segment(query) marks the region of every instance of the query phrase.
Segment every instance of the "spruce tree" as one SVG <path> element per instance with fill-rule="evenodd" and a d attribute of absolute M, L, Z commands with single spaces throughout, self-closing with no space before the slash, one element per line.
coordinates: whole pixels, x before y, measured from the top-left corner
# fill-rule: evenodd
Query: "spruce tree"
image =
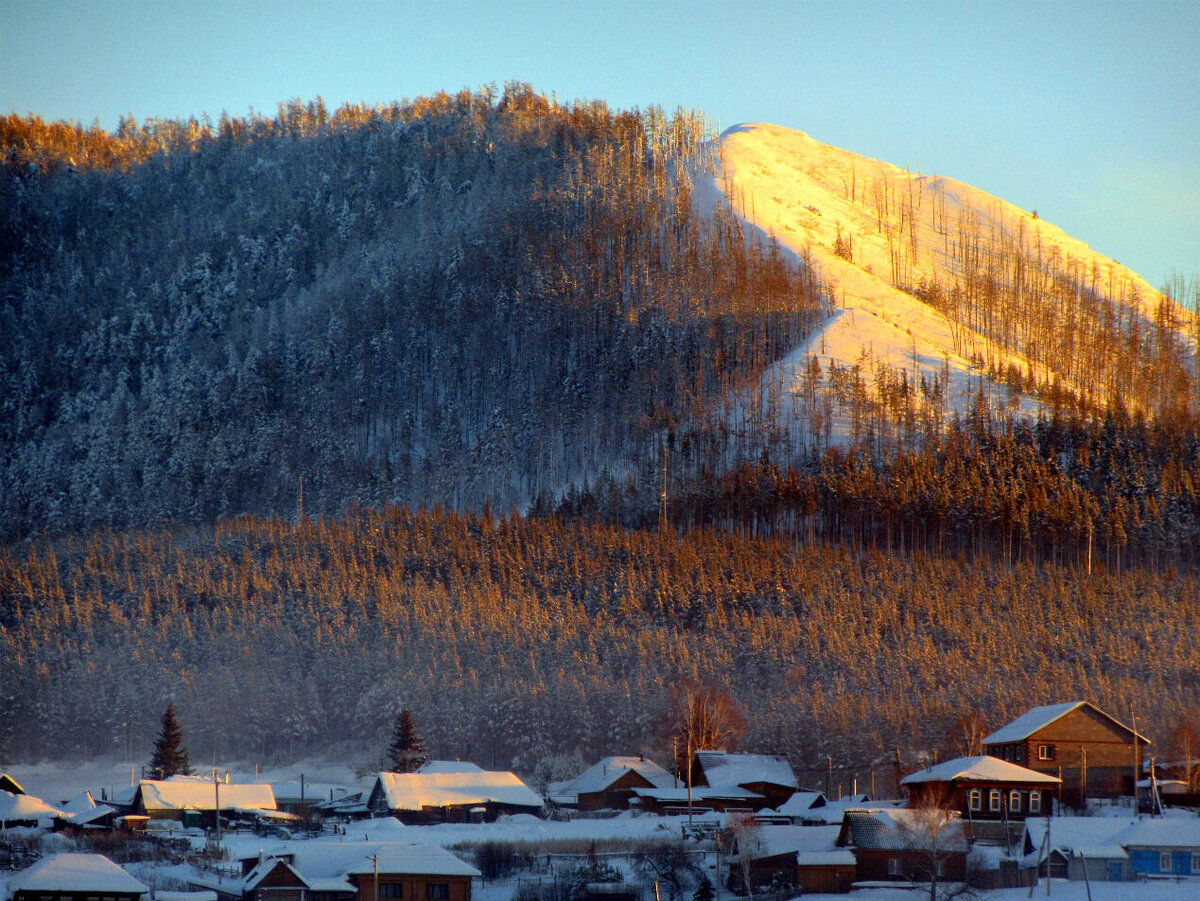
<path fill-rule="evenodd" d="M 396 718 L 392 741 L 388 751 L 392 764 L 392 772 L 413 773 L 429 759 L 425 752 L 423 741 L 417 732 L 411 711 L 405 708 Z"/>
<path fill-rule="evenodd" d="M 169 702 L 162 717 L 162 727 L 156 742 L 150 766 L 153 775 L 159 779 L 166 779 L 177 774 L 190 774 L 191 770 L 188 752 L 183 746 L 182 732 L 178 723 L 173 702 Z"/>

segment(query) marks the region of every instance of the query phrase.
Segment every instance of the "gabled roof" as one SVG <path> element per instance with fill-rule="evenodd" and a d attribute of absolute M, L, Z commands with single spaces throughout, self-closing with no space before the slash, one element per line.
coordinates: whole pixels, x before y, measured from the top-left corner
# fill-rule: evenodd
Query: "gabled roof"
<path fill-rule="evenodd" d="M 95 821 L 115 812 L 114 808 L 107 805 L 98 805 L 89 791 L 85 791 L 61 805 L 61 810 L 72 823 L 79 826 Z"/>
<path fill-rule="evenodd" d="M 144 780 L 137 786 L 142 805 L 147 810 L 181 810 L 186 809 L 213 810 L 217 802 L 218 791 L 221 809 L 278 809 L 271 786 L 266 784 L 233 784 L 221 783 L 216 787 L 211 781 L 187 779 L 162 781 Z"/>
<path fill-rule="evenodd" d="M 696 751 L 695 755 L 709 786 L 719 788 L 765 783 L 795 789 L 800 787 L 790 765 L 785 757 L 777 755 L 733 753 L 721 751 Z"/>
<path fill-rule="evenodd" d="M 630 771 L 635 771 L 649 782 L 651 787 L 662 788 L 673 787 L 675 783 L 674 777 L 660 765 L 643 757 L 627 756 L 612 756 L 604 759 L 590 767 L 574 779 L 554 786 L 554 794 L 558 796 L 566 796 L 600 792 L 604 791 Z"/>
<path fill-rule="evenodd" d="M 797 816 L 815 808 L 825 807 L 828 802 L 823 792 L 815 791 L 798 791 L 776 809 L 780 815 Z"/>
<path fill-rule="evenodd" d="M 292 856 L 292 867 L 300 873 L 314 890 L 321 890 L 341 880 L 341 890 L 354 890 L 345 878 L 350 875 L 364 875 L 374 871 L 374 854 L 379 856 L 380 874 L 479 875 L 477 871 L 440 846 L 387 840 L 383 841 L 295 841 L 284 843 L 278 853 Z"/>
<path fill-rule="evenodd" d="M 1192 816 L 1129 819 L 1122 817 L 1054 817 L 1051 822 L 1051 848 L 1072 854 L 1083 853 L 1090 857 L 1110 856 L 1120 857 L 1116 849 L 1142 848 L 1169 850 L 1200 851 L 1200 818 Z M 1046 819 L 1028 819 L 1025 825 L 1029 843 L 1036 849 L 1040 848 L 1046 831 Z"/>
<path fill-rule="evenodd" d="M 986 755 L 956 758 L 913 773 L 903 778 L 900 784 L 905 785 L 934 782 L 943 783 L 957 782 L 1008 783 L 1041 783 L 1049 785 L 1061 784 L 1061 779 Z"/>
<path fill-rule="evenodd" d="M 375 789 L 381 789 L 389 810 L 404 810 L 482 804 L 490 802 L 541 809 L 544 800 L 511 772 L 480 771 L 463 773 L 422 773 L 404 774 L 380 772 Z"/>
<path fill-rule="evenodd" d="M 148 894 L 150 889 L 108 858 L 97 854 L 60 853 L 42 859 L 27 869 L 16 874 L 8 881 L 9 892 L 23 891 L 52 893 L 63 892 L 124 893 Z"/>
<path fill-rule="evenodd" d="M 307 880 L 292 866 L 286 861 L 276 857 L 264 857 L 242 880 L 243 892 L 252 891 L 269 875 L 278 867 L 284 867 L 302 883 L 307 887 L 311 888 Z"/>
<path fill-rule="evenodd" d="M 6 773 L 0 773 L 0 790 L 15 794 L 25 794 L 23 787 L 10 775 Z"/>
<path fill-rule="evenodd" d="M 986 745 L 1007 743 L 1025 740 L 1038 731 L 1077 709 L 1086 707 L 1108 720 L 1121 729 L 1133 735 L 1146 744 L 1151 743 L 1146 738 L 1089 702 L 1083 701 L 1076 701 L 1058 704 L 1034 707 L 1014 720 L 984 738 L 982 743 Z"/>

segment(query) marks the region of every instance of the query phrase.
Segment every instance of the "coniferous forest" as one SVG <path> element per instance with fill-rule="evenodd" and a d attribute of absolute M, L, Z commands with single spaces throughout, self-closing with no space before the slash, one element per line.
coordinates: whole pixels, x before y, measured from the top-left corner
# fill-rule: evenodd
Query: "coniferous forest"
<path fill-rule="evenodd" d="M 836 764 L 857 773 L 946 744 L 955 722 L 975 711 L 996 726 L 1033 704 L 1088 699 L 1120 716 L 1138 709 L 1140 729 L 1159 742 L 1200 710 L 1200 446 L 1192 377 L 1171 341 L 1150 404 L 1063 397 L 1036 420 L 978 406 L 923 422 L 913 413 L 918 389 L 930 410 L 940 386 L 888 382 L 868 392 L 863 371 L 813 374 L 864 425 L 848 443 L 795 442 L 754 386 L 830 312 L 818 275 L 746 233 L 729 209 L 703 210 L 692 179 L 715 166 L 699 114 L 556 103 L 520 83 L 372 108 L 289 102 L 274 117 L 125 123 L 116 131 L 0 116 L 0 736 L 0 756 L 101 754 L 152 741 L 165 700 L 173 699 L 198 755 L 292 756 L 332 747 L 377 754 L 402 709 L 417 715 L 429 752 L 546 774 L 607 753 L 669 753 L 666 720 L 676 688 L 689 681 L 726 690 L 747 720 L 742 748 L 789 754 L 799 771 Z M 1097 341 L 1139 347 L 1096 325 Z M 713 412 L 738 397 L 736 423 Z"/>

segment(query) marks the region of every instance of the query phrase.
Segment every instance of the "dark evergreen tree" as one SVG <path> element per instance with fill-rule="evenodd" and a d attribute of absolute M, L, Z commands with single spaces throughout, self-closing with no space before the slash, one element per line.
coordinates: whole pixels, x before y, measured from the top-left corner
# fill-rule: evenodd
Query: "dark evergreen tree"
<path fill-rule="evenodd" d="M 191 770 L 188 752 L 184 746 L 182 732 L 178 723 L 173 702 L 169 702 L 162 718 L 161 731 L 156 741 L 153 755 L 149 765 L 154 778 L 165 779 L 178 774 L 190 774 Z"/>
<path fill-rule="evenodd" d="M 693 895 L 693 901 L 713 901 L 714 895 L 713 885 L 707 876 L 703 876 L 700 881 Z"/>
<path fill-rule="evenodd" d="M 417 731 L 411 711 L 405 708 L 396 718 L 392 741 L 388 750 L 393 772 L 404 773 L 416 772 L 429 758 L 425 751 L 423 740 Z"/>

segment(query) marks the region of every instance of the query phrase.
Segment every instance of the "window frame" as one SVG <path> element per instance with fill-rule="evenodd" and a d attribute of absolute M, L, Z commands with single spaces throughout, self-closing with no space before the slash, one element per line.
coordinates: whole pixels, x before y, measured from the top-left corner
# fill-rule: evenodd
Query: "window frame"
<path fill-rule="evenodd" d="M 1194 851 L 1191 853 L 1190 866 L 1191 875 L 1200 875 L 1200 851 Z"/>
<path fill-rule="evenodd" d="M 1031 814 L 1041 814 L 1042 791 L 1038 790 L 1030 790 L 1028 801 L 1028 812 Z"/>
<path fill-rule="evenodd" d="M 1009 813 L 1018 813 L 1022 811 L 1021 792 L 1016 789 L 1009 790 L 1008 801 Z"/>
<path fill-rule="evenodd" d="M 981 812 L 983 808 L 982 805 L 982 790 L 978 788 L 971 788 L 968 794 L 968 807 L 971 812 Z"/>
<path fill-rule="evenodd" d="M 1173 872 L 1173 855 L 1169 852 L 1159 851 L 1159 872 L 1165 874 L 1169 874 Z"/>
<path fill-rule="evenodd" d="M 378 887 L 379 891 L 379 898 L 393 901 L 404 898 L 403 886 L 403 882 L 392 882 L 380 882 Z"/>
<path fill-rule="evenodd" d="M 888 875 L 893 876 L 903 876 L 901 861 L 899 857 L 894 856 L 888 858 Z"/>
<path fill-rule="evenodd" d="M 450 888 L 448 883 L 431 883 L 425 884 L 425 897 L 426 901 L 448 901 L 450 894 Z"/>
<path fill-rule="evenodd" d="M 1002 811 L 1002 803 L 1003 793 L 1001 789 L 997 788 L 993 788 L 989 790 L 988 812 L 998 813 Z"/>
<path fill-rule="evenodd" d="M 1055 760 L 1055 744 L 1038 744 L 1038 755 L 1037 759 L 1040 761 L 1051 761 Z"/>

